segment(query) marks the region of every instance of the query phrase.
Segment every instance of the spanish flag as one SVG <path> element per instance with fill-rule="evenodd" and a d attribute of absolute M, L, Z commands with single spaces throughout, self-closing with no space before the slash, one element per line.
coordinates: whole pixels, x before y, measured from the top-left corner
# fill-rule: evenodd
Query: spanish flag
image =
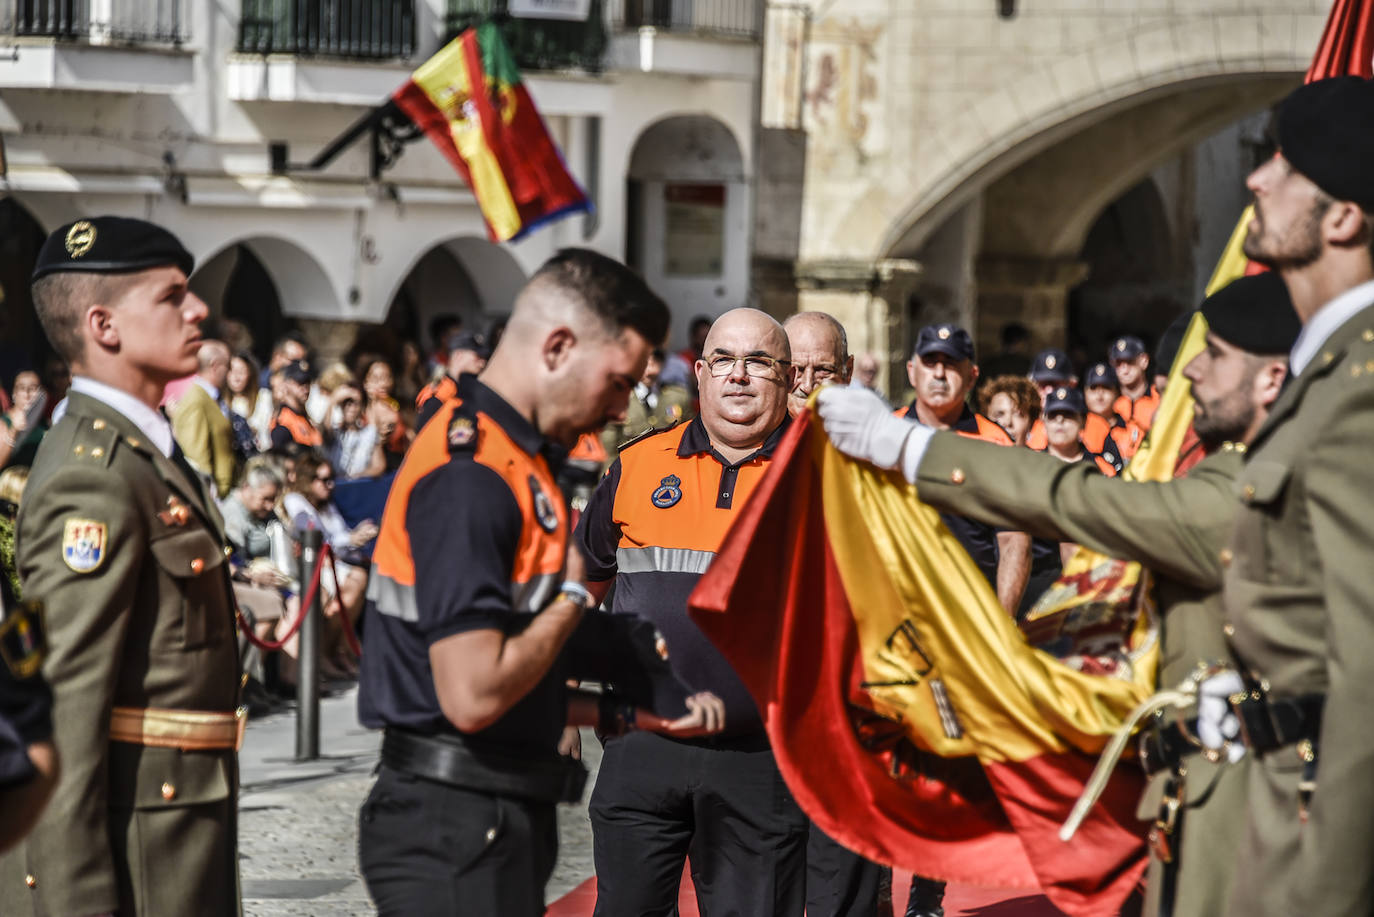
<path fill-rule="evenodd" d="M 566 214 L 591 209 L 587 198 L 572 177 L 521 79 L 512 56 L 494 22 L 464 31 L 414 72 L 409 82 L 392 95 L 393 102 L 436 144 L 473 190 L 493 241 L 503 242 L 517 240 L 541 225 Z"/>
<path fill-rule="evenodd" d="M 1062 910 L 1076 917 L 1113 916 L 1138 882 L 1145 866 L 1143 827 L 1133 812 L 1143 781 L 1122 770 L 1072 841 L 1063 844 L 1056 833 L 1088 780 L 1095 757 L 1137 704 L 1151 693 L 1152 672 L 1131 680 L 1085 674 L 1028 645 L 960 544 L 899 474 L 851 460 L 832 448 L 817 420 L 806 414 L 795 422 L 764 479 L 690 599 L 691 616 L 734 666 L 760 707 L 780 770 L 800 805 L 825 833 L 870 859 L 933 877 L 974 884 L 1042 891 Z"/>

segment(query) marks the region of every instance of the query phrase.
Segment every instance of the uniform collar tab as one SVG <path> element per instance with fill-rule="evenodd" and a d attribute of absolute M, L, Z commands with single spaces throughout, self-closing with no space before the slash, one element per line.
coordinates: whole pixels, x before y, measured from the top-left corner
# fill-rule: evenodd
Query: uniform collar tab
<path fill-rule="evenodd" d="M 495 391 L 480 381 L 476 375 L 462 374 L 457 381 L 458 395 L 465 405 L 476 411 L 485 413 L 498 423 L 501 427 L 522 450 L 533 456 L 545 448 L 547 443 L 536 427 Z"/>

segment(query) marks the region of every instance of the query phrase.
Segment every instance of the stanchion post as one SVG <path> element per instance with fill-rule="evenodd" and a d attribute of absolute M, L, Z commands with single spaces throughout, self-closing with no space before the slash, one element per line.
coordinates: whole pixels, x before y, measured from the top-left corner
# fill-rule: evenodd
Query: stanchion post
<path fill-rule="evenodd" d="M 296 761 L 316 760 L 319 756 L 320 640 L 322 625 L 322 606 L 323 584 L 314 591 L 310 606 L 303 610 L 303 618 L 299 632 L 299 646 L 297 676 L 297 704 Z M 320 530 L 305 530 L 300 533 L 301 548 L 300 561 L 300 582 L 302 590 L 309 592 L 309 584 L 315 581 L 321 558 L 323 535 Z"/>

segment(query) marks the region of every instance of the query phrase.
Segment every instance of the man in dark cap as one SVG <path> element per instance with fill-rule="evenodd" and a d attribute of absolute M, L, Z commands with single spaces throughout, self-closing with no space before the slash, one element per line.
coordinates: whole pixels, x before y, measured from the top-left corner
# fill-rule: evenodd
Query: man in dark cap
<path fill-rule="evenodd" d="M 167 230 L 141 220 L 101 216 L 68 223 L 49 236 L 39 252 L 32 289 L 37 314 L 54 349 L 74 370 L 66 411 L 40 446 L 17 519 L 17 549 L 24 596 L 46 605 L 49 651 L 43 670 L 53 689 L 54 740 L 62 762 L 60 782 L 46 813 L 24 843 L 0 860 L 0 913 L 7 915 L 238 915 L 239 909 L 236 839 L 239 668 L 224 533 L 214 504 L 174 442 L 171 425 L 158 408 L 166 384 L 195 372 L 206 306 L 186 286 L 194 258 Z"/>
<path fill-rule="evenodd" d="M 1115 404 L 1115 410 L 1129 425 L 1133 425 L 1139 432 L 1139 438 L 1149 431 L 1159 402 L 1159 394 L 1151 385 L 1148 373 L 1149 357 L 1143 341 L 1134 335 L 1125 335 L 1116 339 L 1109 348 L 1108 358 L 1116 375 L 1121 392 Z"/>
<path fill-rule="evenodd" d="M 1235 489 L 1241 504 L 1227 553 L 1224 596 L 1227 632 L 1250 689 L 1237 711 L 1247 730 L 1247 756 L 1257 759 L 1250 769 L 1248 823 L 1241 848 L 1231 914 L 1368 914 L 1374 895 L 1374 735 L 1367 722 L 1374 699 L 1374 637 L 1368 547 L 1374 540 L 1374 480 L 1369 471 L 1374 442 L 1374 161 L 1374 82 L 1353 76 L 1307 83 L 1281 102 L 1276 119 L 1278 152 L 1246 180 L 1256 202 L 1243 248 L 1248 257 L 1272 267 L 1286 284 L 1303 327 L 1290 359 L 1291 382 L 1253 442 Z"/>
<path fill-rule="evenodd" d="M 925 501 L 945 512 L 957 512 L 987 524 L 1025 529 L 1033 536 L 1074 542 L 1108 554 L 1140 562 L 1152 570 L 1161 622 L 1161 688 L 1178 686 L 1200 665 L 1230 665 L 1231 659 L 1222 631 L 1220 588 L 1226 560 L 1223 550 L 1238 509 L 1232 488 L 1242 468 L 1245 442 L 1255 435 L 1280 392 L 1289 350 L 1300 328 L 1283 284 L 1271 274 L 1240 279 L 1204 302 L 1201 310 L 1211 326 L 1206 349 L 1184 369 L 1196 399 L 1194 424 L 1210 455 L 1185 477 L 1166 482 L 1133 482 L 1098 474 L 1092 463 L 1067 464 L 1024 450 L 1002 450 L 922 428 L 890 429 L 872 404 L 836 390 L 821 393 L 819 410 L 834 444 L 849 455 L 901 469 Z M 1206 760 L 1164 716 L 1145 733 L 1150 746 L 1144 761 L 1153 778 L 1138 815 L 1157 821 L 1147 913 L 1203 917 L 1224 913 L 1242 832 L 1247 759 L 1220 769 Z"/>
<path fill-rule="evenodd" d="M 302 448 L 316 448 L 322 445 L 323 439 L 321 432 L 309 418 L 306 406 L 314 376 L 308 363 L 304 361 L 296 361 L 288 364 L 280 370 L 281 378 L 279 388 L 281 403 L 276 412 L 270 432 L 272 448 L 281 451 L 289 451 Z"/>
<path fill-rule="evenodd" d="M 484 369 L 493 350 L 484 334 L 472 331 L 459 331 L 449 336 L 444 343 L 447 353 L 445 373 L 422 389 L 416 397 L 417 418 L 416 429 L 421 428 L 439 409 L 444 403 L 457 395 L 459 377 L 464 374 L 477 375 Z"/>

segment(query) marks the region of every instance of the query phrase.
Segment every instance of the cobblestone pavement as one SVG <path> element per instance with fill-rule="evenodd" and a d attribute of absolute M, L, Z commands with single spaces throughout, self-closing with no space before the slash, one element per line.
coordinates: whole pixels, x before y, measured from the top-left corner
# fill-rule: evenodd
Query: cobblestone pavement
<path fill-rule="evenodd" d="M 241 755 L 242 781 L 239 834 L 245 917 L 360 917 L 375 914 L 357 868 L 357 811 L 371 784 L 381 736 L 356 724 L 356 689 L 322 701 L 319 761 L 295 762 L 295 711 L 274 714 L 250 722 Z M 559 806 L 560 848 L 556 869 L 546 897 L 551 902 L 592 875 L 590 831 L 585 805 Z M 584 732 L 585 758 L 594 775 L 601 749 L 589 732 Z"/>

